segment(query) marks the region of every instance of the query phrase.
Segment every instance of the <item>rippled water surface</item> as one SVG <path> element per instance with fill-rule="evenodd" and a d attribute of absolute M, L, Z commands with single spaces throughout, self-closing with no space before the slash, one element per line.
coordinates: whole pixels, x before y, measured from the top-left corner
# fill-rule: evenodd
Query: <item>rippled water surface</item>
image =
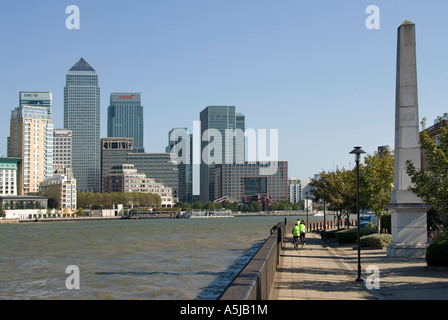
<path fill-rule="evenodd" d="M 278 222 L 284 221 L 284 217 L 246 217 L 240 218 L 196 219 L 157 219 L 51 222 L 8 224 L 0 225 L 1 242 L 0 249 L 0 299 L 160 299 L 169 300 L 192 299 L 216 299 L 223 290 L 245 265 L 269 235 L 270 228 Z M 77 265 L 80 271 L 80 289 L 67 290 L 65 283 L 70 274 L 64 273 L 68 265 Z"/>

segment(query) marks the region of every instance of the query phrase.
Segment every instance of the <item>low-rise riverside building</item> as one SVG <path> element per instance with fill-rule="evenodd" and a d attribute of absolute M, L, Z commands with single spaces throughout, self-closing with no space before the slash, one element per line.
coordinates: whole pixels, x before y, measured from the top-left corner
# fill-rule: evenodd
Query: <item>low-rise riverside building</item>
<path fill-rule="evenodd" d="M 178 166 L 171 161 L 171 153 L 128 153 L 126 163 L 133 164 L 135 168 L 138 172 L 146 174 L 146 176 L 151 178 L 163 184 L 164 186 L 172 188 L 173 194 L 174 202 L 178 202 L 178 181 L 179 177 L 178 172 Z"/>
<path fill-rule="evenodd" d="M 20 195 L 18 196 L 0 196 L 0 200 L 4 211 L 6 215 L 4 219 L 34 219 L 43 217 L 47 215 L 47 208 L 48 198 L 41 196 L 28 196 Z"/>
<path fill-rule="evenodd" d="M 0 160 L 0 195 L 3 196 L 16 195 L 18 194 L 17 175 L 18 175 L 19 163 L 21 160 L 21 158 L 1 157 Z"/>
<path fill-rule="evenodd" d="M 173 188 L 165 186 L 164 184 L 152 178 L 147 178 L 145 173 L 140 173 L 135 169 L 133 164 L 123 164 L 112 167 L 109 174 L 105 176 L 104 183 L 104 193 L 115 192 L 132 192 L 151 193 L 159 195 L 162 201 L 162 207 L 173 207 L 175 203 L 173 195 Z"/>
<path fill-rule="evenodd" d="M 39 190 L 39 194 L 55 200 L 58 207 L 64 215 L 72 215 L 72 212 L 77 209 L 77 202 L 76 181 L 73 177 L 64 175 L 55 175 L 52 177 L 47 179 L 40 183 Z"/>

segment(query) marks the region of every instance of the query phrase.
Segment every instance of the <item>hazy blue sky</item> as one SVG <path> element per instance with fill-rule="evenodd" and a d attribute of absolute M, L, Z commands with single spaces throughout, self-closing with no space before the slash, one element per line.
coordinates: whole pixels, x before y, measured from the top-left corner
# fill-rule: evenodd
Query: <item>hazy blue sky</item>
<path fill-rule="evenodd" d="M 82 56 L 98 72 L 101 91 L 102 138 L 106 136 L 106 124 L 110 93 L 116 91 L 134 91 L 142 93 L 145 127 L 145 145 L 147 152 L 164 152 L 169 130 L 175 127 L 186 127 L 191 130 L 202 109 L 210 105 L 233 105 L 246 116 L 246 127 L 254 129 L 279 129 L 279 160 L 289 161 L 289 176 L 306 179 L 321 171 L 353 166 L 353 156 L 347 154 L 358 144 L 371 155 L 379 145 L 394 145 L 396 54 L 397 27 L 406 19 L 416 23 L 420 118 L 427 117 L 429 125 L 439 115 L 447 112 L 448 76 L 448 0 L 414 1 L 410 0 L 378 1 L 346 0 L 340 1 L 306 0 L 213 0 L 105 1 L 20 1 L 3 2 L 0 14 L 0 91 L 2 116 L 0 120 L 0 155 L 5 155 L 11 110 L 18 106 L 19 90 L 53 91 L 53 121 L 56 129 L 63 127 L 63 90 L 67 70 Z M 66 7 L 73 4 L 80 8 L 80 30 L 66 29 Z M 366 29 L 366 9 L 371 4 L 380 8 L 380 30 Z"/>

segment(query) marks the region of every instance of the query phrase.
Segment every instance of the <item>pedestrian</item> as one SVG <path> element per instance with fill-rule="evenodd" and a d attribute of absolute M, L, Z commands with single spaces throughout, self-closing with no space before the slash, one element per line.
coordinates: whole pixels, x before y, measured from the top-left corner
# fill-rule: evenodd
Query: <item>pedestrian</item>
<path fill-rule="evenodd" d="M 303 239 L 302 242 L 303 240 L 303 245 L 305 245 L 305 237 L 307 230 L 303 220 L 300 223 L 299 227 L 300 235 L 301 239 Z"/>
<path fill-rule="evenodd" d="M 292 232 L 293 236 L 293 243 L 295 248 L 297 248 L 298 244 L 298 240 L 300 236 L 300 229 L 299 224 L 300 223 L 296 222 L 294 227 L 293 228 Z"/>

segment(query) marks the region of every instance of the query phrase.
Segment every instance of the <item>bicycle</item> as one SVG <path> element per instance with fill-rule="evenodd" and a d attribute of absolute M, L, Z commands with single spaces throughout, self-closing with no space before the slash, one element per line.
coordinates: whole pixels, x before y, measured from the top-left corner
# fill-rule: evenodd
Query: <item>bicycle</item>
<path fill-rule="evenodd" d="M 300 236 L 300 241 L 303 248 L 305 244 L 305 235 L 303 232 Z"/>
<path fill-rule="evenodd" d="M 294 236 L 293 240 L 294 248 L 297 249 L 299 244 L 299 238 L 298 236 Z"/>

